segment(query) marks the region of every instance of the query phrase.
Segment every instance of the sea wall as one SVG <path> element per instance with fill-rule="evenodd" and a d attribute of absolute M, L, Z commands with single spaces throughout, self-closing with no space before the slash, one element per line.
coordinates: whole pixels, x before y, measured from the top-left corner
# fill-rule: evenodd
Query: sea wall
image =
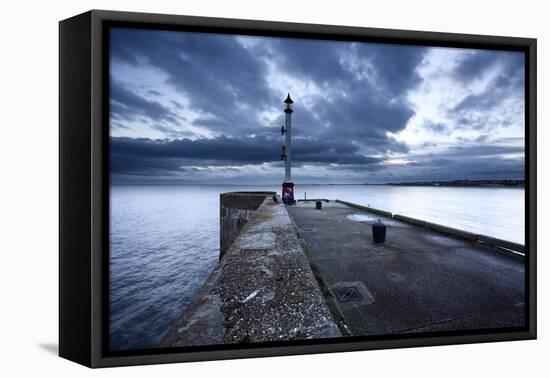
<path fill-rule="evenodd" d="M 391 218 L 404 222 L 425 227 L 441 233 L 478 243 L 508 251 L 525 255 L 526 251 L 525 246 L 521 244 L 481 234 L 478 234 L 467 231 L 454 228 L 398 214 L 393 214 L 390 212 L 341 200 L 336 199 L 336 202 L 344 204 L 348 206 Z"/>
<path fill-rule="evenodd" d="M 210 275 L 190 305 L 185 309 L 163 341 L 162 346 L 168 347 L 266 342 L 315 338 L 340 337 L 341 333 L 327 306 L 312 270 L 298 240 L 296 230 L 285 207 L 280 200 L 274 201 L 271 193 L 226 193 L 221 196 L 221 233 L 226 240 L 222 242 L 227 248 L 218 265 Z M 259 207 L 252 209 L 259 200 Z"/>
<path fill-rule="evenodd" d="M 276 195 L 276 192 L 232 192 L 220 194 L 220 261 L 239 234 L 243 227 L 254 214 L 266 197 Z"/>

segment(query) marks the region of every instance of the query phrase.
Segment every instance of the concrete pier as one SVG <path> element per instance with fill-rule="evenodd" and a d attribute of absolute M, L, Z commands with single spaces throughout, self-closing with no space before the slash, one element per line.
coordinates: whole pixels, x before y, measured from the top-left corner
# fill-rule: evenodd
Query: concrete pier
<path fill-rule="evenodd" d="M 219 263 L 193 301 L 177 320 L 161 346 L 189 346 L 355 336 L 381 335 L 441 331 L 470 330 L 525 326 L 525 270 L 522 246 L 394 214 L 341 201 L 323 200 L 322 209 L 317 209 L 314 201 L 299 201 L 294 207 L 273 200 L 271 192 L 258 193 L 228 193 L 221 196 L 220 205 L 222 250 Z M 377 244 L 372 241 L 372 224 L 379 219 L 387 226 L 385 243 Z"/>
<path fill-rule="evenodd" d="M 525 275 L 523 257 L 505 251 L 420 225 L 397 220 L 376 210 L 370 211 L 332 201 L 324 204 L 322 211 L 316 210 L 314 204 L 302 204 L 287 209 L 297 228 L 303 248 L 325 292 L 330 293 L 326 299 L 336 318 L 342 321 L 350 335 L 381 335 L 420 332 L 466 330 L 525 326 Z M 386 243 L 373 244 L 371 226 L 379 219 L 387 225 Z"/>
<path fill-rule="evenodd" d="M 270 195 L 263 195 L 261 204 L 253 213 L 224 255 L 219 264 L 210 275 L 193 301 L 178 319 L 164 340 L 161 346 L 186 346 L 260 342 L 339 337 L 341 333 L 326 304 L 313 273 L 297 238 L 296 231 L 281 200 L 276 203 Z M 239 202 L 254 202 L 247 193 L 234 193 L 231 200 L 235 206 Z"/>

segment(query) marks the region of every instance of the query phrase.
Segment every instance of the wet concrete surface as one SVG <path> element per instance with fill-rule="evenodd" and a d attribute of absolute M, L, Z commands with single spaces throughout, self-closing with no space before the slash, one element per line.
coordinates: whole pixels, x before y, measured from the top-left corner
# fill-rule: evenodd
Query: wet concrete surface
<path fill-rule="evenodd" d="M 525 281 L 524 258 L 418 226 L 332 202 L 323 203 L 323 210 L 315 210 L 315 202 L 286 207 L 298 230 L 301 244 L 322 286 L 326 287 L 325 297 L 336 318 L 340 317 L 350 335 L 379 335 L 421 332 L 486 329 L 490 328 L 523 327 L 525 320 Z M 371 227 L 378 219 L 387 224 L 386 243 L 373 244 Z M 342 302 L 335 293 L 343 295 Z"/>

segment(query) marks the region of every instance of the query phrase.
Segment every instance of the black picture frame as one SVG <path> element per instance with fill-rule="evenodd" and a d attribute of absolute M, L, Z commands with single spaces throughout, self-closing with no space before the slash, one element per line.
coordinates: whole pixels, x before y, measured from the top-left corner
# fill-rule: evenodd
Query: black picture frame
<path fill-rule="evenodd" d="M 90 367 L 100 367 L 287 355 L 502 341 L 536 339 L 536 68 L 536 39 L 336 26 L 153 14 L 93 10 L 59 22 L 59 115 L 60 141 L 59 212 L 59 356 Z M 519 329 L 499 329 L 476 332 L 464 332 L 302 341 L 265 344 L 160 349 L 140 351 L 109 352 L 106 343 L 106 317 L 108 278 L 109 192 L 108 73 L 108 27 L 116 26 L 270 36 L 393 43 L 419 45 L 520 51 L 525 53 L 525 126 L 525 174 L 525 229 L 526 305 L 527 327 Z"/>

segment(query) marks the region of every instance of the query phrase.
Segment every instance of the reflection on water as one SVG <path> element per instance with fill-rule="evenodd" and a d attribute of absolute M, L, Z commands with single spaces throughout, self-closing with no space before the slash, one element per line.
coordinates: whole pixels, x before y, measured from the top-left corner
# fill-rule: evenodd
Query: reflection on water
<path fill-rule="evenodd" d="M 110 256 L 110 347 L 114 350 L 157 347 L 174 320 L 189 303 L 217 262 L 219 250 L 219 193 L 243 190 L 267 190 L 280 191 L 278 186 L 111 186 Z M 308 198 L 341 199 L 453 227 L 521 243 L 524 241 L 524 189 L 366 186 L 358 185 L 297 185 L 294 196 L 301 199 L 306 191 Z"/>

